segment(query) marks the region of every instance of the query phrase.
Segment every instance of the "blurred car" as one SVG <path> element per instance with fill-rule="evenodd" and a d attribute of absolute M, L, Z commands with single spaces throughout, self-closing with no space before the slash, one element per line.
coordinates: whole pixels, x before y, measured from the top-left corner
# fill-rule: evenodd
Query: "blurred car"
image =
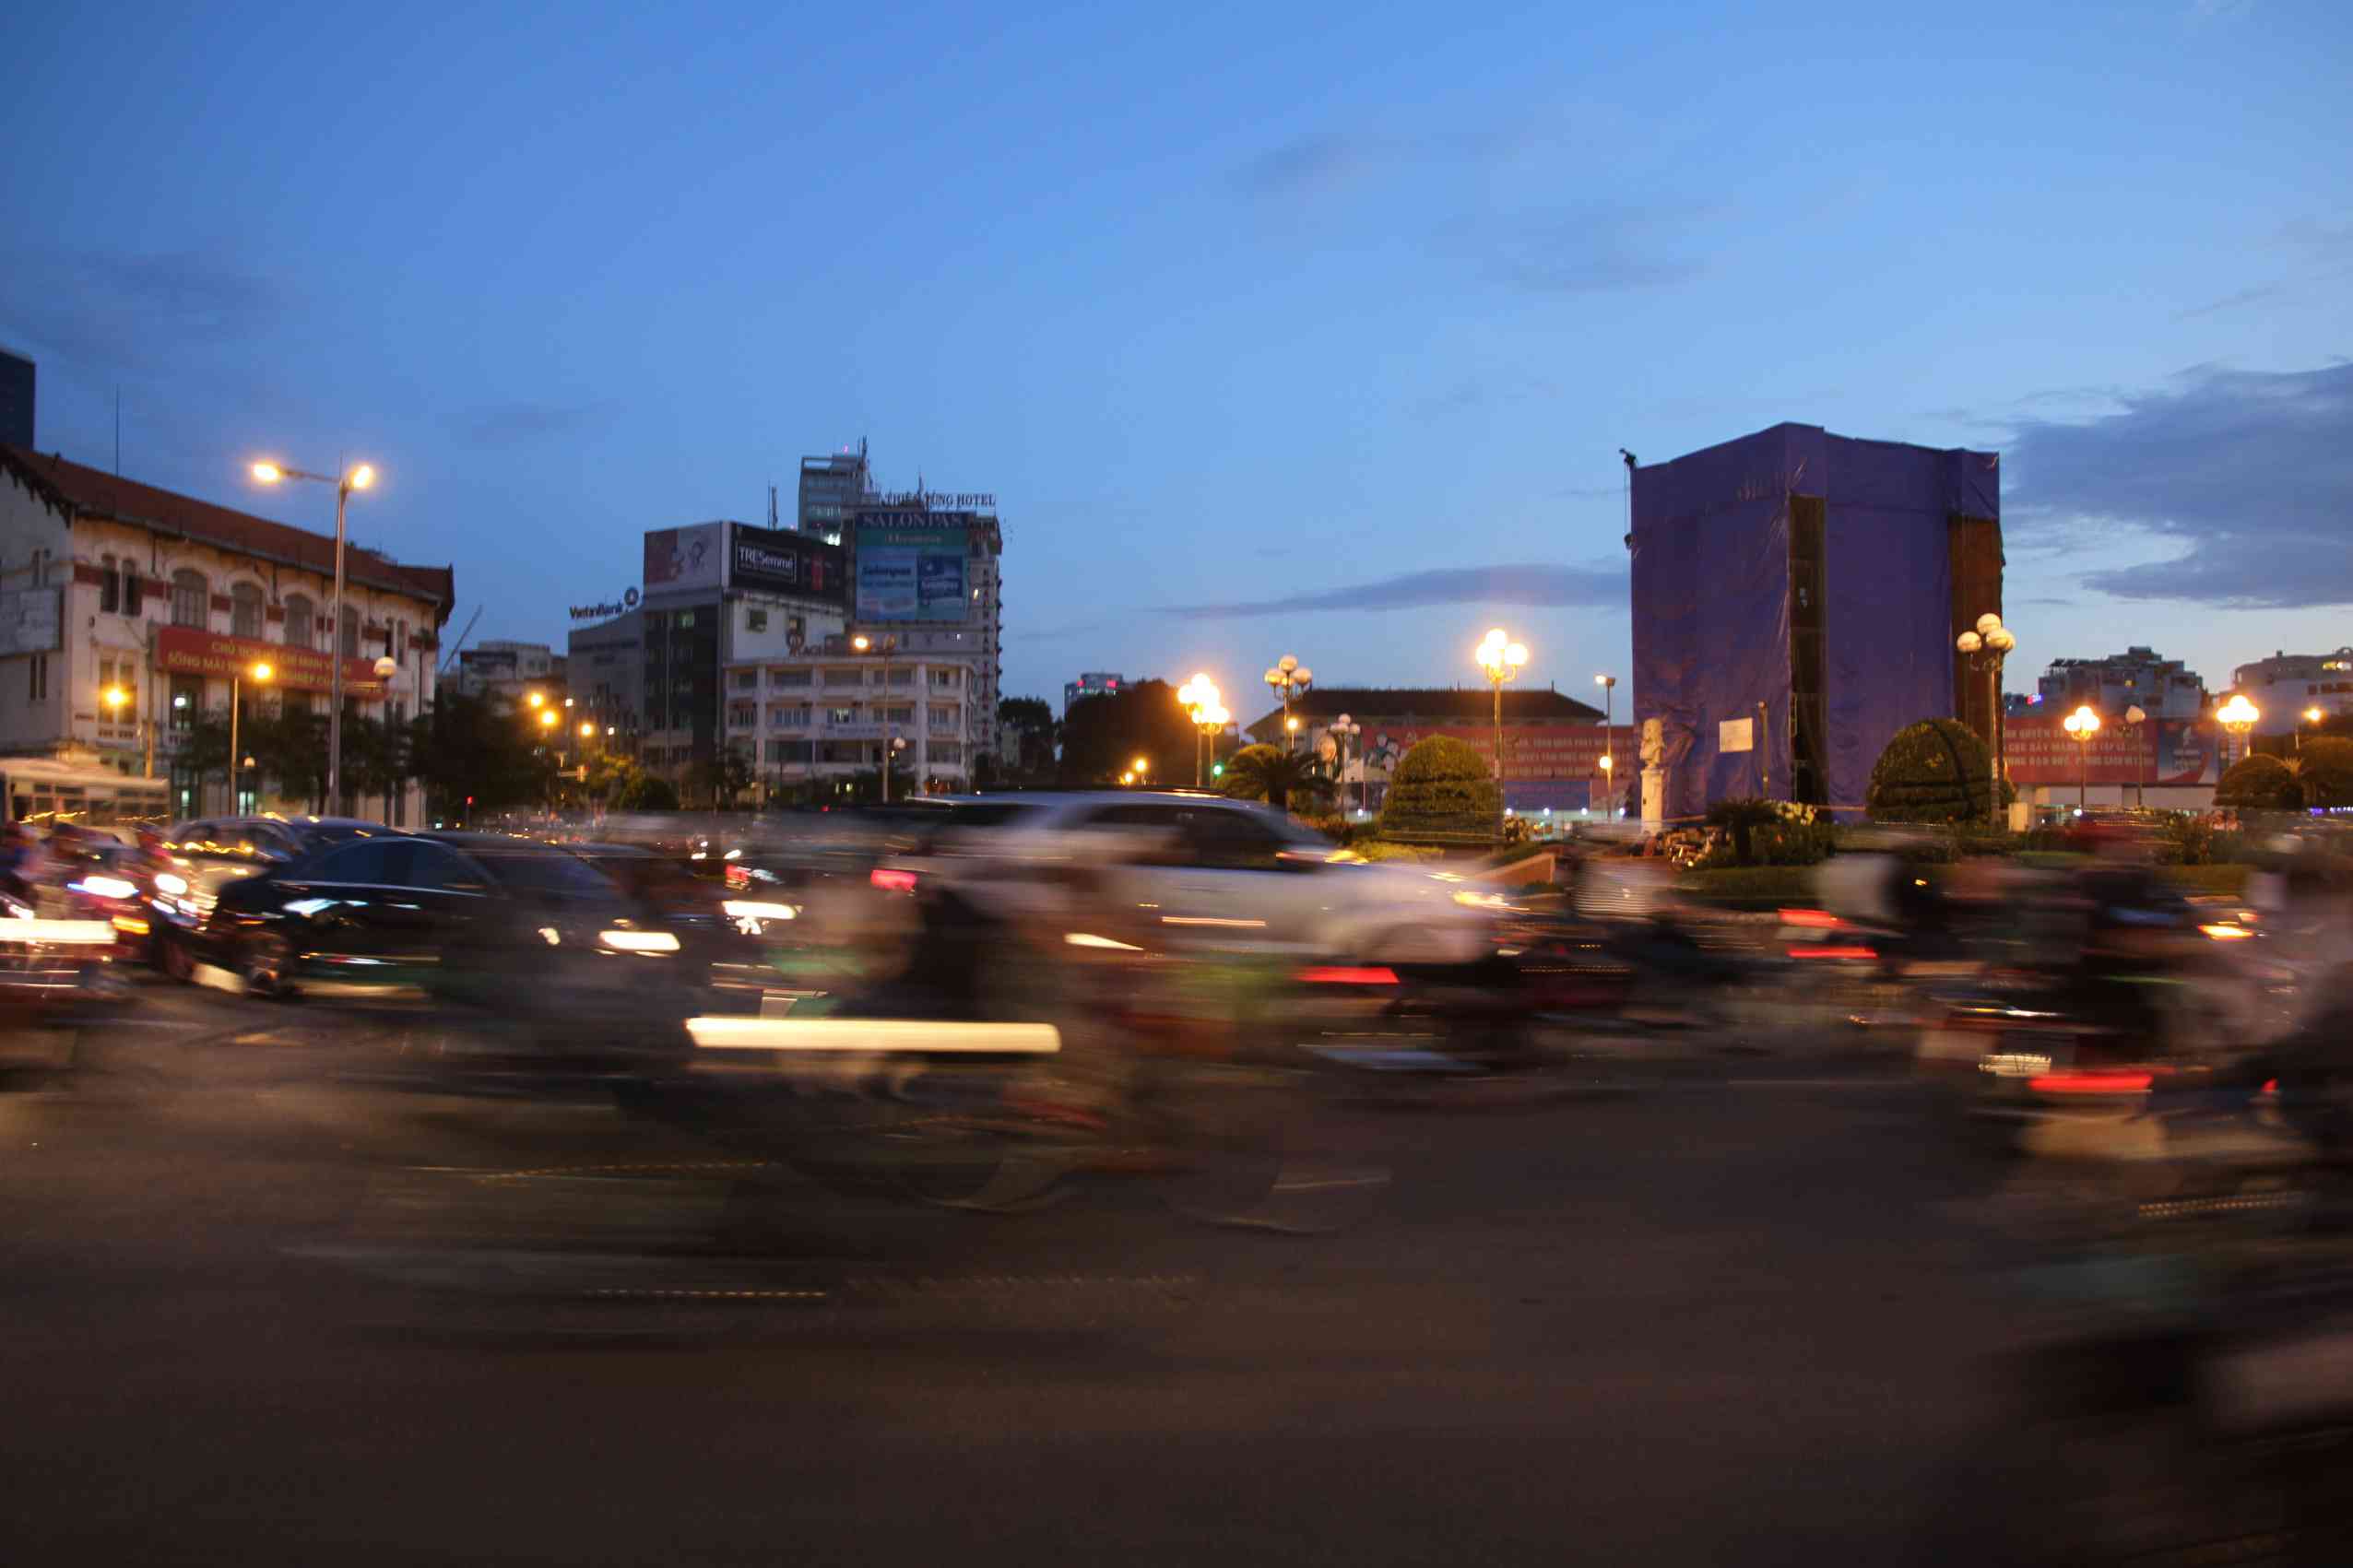
<path fill-rule="evenodd" d="M 205 949 L 258 994 L 286 996 L 316 982 L 375 991 L 419 988 L 432 1001 L 471 1013 L 517 1043 L 598 1050 L 669 1043 L 665 1032 L 701 1008 L 704 988 L 680 960 L 683 945 L 676 934 L 640 915 L 619 886 L 580 856 L 562 848 L 493 833 L 388 834 L 321 845 L 301 858 L 234 882 L 223 890 L 202 933 Z"/>
<path fill-rule="evenodd" d="M 631 905 L 633 916 L 643 925 L 674 933 L 680 941 L 680 963 L 711 992 L 716 1010 L 756 1012 L 776 973 L 768 961 L 769 949 L 790 936 L 802 913 L 802 905 L 778 888 L 698 874 L 695 863 L 644 846 L 591 842 L 563 846 L 612 880 Z"/>
<path fill-rule="evenodd" d="M 193 819 L 174 825 L 166 832 L 163 852 L 171 863 L 138 878 L 151 911 L 149 960 L 156 967 L 178 979 L 190 979 L 204 945 L 191 937 L 202 927 L 222 890 L 235 882 L 289 864 L 321 846 L 376 836 L 397 835 L 401 831 L 367 819 L 309 816 L 232 816 Z"/>
<path fill-rule="evenodd" d="M 115 932 L 104 919 L 42 916 L 32 904 L 12 892 L 0 891 L 0 1067 L 70 1067 L 77 1037 L 68 1025 L 121 996 L 120 981 L 112 961 Z"/>
<path fill-rule="evenodd" d="M 1506 902 L 1449 871 L 1368 864 L 1265 806 L 1201 794 L 1125 791 L 949 801 L 906 850 L 885 857 L 872 874 L 879 890 L 916 891 L 928 877 L 990 918 L 1062 938 L 1141 939 L 1169 950 L 1213 947 L 1343 961 L 1446 967 L 1480 964 L 1496 949 L 1495 914 Z"/>

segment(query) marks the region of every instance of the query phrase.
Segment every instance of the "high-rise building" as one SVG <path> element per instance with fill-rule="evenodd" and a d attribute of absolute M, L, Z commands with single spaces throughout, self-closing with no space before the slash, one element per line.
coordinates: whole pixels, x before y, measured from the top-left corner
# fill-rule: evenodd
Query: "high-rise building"
<path fill-rule="evenodd" d="M 981 753 L 995 749 L 1001 680 L 1001 530 L 993 495 L 968 493 L 951 495 L 921 491 L 876 497 L 857 513 L 850 540 L 855 584 L 851 619 L 853 629 L 877 639 L 888 637 L 908 653 L 953 659 L 970 670 L 966 743 Z"/>
<path fill-rule="evenodd" d="M 1125 682 L 1125 678 L 1117 672 L 1083 672 L 1074 681 L 1065 682 L 1063 713 L 1067 719 L 1071 704 L 1084 697 L 1117 691 Z"/>
<path fill-rule="evenodd" d="M 2112 719 L 2136 705 L 2150 718 L 2191 720 L 2200 717 L 2207 705 L 2203 678 L 2184 667 L 2182 661 L 2164 659 L 2149 647 L 2132 646 L 2122 653 L 2096 659 L 2062 658 L 2052 660 L 2038 682 L 2037 706 L 2070 711 L 2087 703 Z"/>
<path fill-rule="evenodd" d="M 861 439 L 854 452 L 845 448 L 839 453 L 801 458 L 796 520 L 798 532 L 818 535 L 831 544 L 840 545 L 858 509 L 872 502 L 874 495 L 865 441 Z"/>
<path fill-rule="evenodd" d="M 0 348 L 0 443 L 32 449 L 35 444 L 35 407 L 38 372 L 33 360 Z"/>

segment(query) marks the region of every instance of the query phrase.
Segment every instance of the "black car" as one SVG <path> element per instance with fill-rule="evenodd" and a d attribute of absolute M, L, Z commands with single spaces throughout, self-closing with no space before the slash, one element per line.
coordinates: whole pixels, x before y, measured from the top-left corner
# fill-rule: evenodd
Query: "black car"
<path fill-rule="evenodd" d="M 192 979 L 195 962 L 217 961 L 219 955 L 207 951 L 200 932 L 221 890 L 237 881 L 290 864 L 325 846 L 362 839 L 399 834 L 400 831 L 368 819 L 304 815 L 198 818 L 177 824 L 166 831 L 162 853 L 167 859 L 140 877 L 142 896 L 152 907 L 149 961 L 159 969 L 181 980 Z"/>
<path fill-rule="evenodd" d="M 676 935 L 644 919 L 614 882 L 569 850 L 490 832 L 379 837 L 329 846 L 225 888 L 207 925 L 207 944 L 255 993 L 286 996 L 325 982 L 367 992 L 420 991 L 432 1002 L 492 1020 L 532 1043 L 596 1049 L 671 1043 L 679 1020 L 701 1008 L 701 991 Z"/>

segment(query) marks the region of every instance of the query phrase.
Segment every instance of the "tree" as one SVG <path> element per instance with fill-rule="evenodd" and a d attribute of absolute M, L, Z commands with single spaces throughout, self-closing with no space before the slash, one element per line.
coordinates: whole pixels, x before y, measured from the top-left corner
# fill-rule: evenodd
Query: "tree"
<path fill-rule="evenodd" d="M 2303 807 L 2338 807 L 2353 805 L 2353 740 L 2334 737 L 2321 737 L 2305 739 L 2294 763 Z"/>
<path fill-rule="evenodd" d="M 1027 777 L 1042 777 L 1053 771 L 1058 726 L 1047 701 L 1037 696 L 1008 697 L 999 701 L 998 714 L 999 724 L 1019 735 L 1018 773 Z"/>
<path fill-rule="evenodd" d="M 1971 729 L 1951 719 L 1930 719 L 1908 726 L 1891 738 L 1873 770 L 1866 792 L 1866 808 L 1874 820 L 1894 822 L 1980 822 L 1989 816 L 1990 759 L 1984 744 Z"/>
<path fill-rule="evenodd" d="M 680 805 L 678 791 L 668 780 L 641 772 L 629 781 L 613 799 L 614 808 L 628 811 L 663 812 L 679 810 Z"/>
<path fill-rule="evenodd" d="M 2276 757 L 2252 753 L 2230 767 L 2217 783 L 2215 799 L 2217 806 L 2251 809 L 2297 810 L 2304 804 L 2303 792 L 2293 770 Z"/>
<path fill-rule="evenodd" d="M 1768 799 L 1754 797 L 1736 797 L 1719 801 L 1711 805 L 1706 816 L 1707 825 L 1727 829 L 1731 833 L 1737 865 L 1745 866 L 1755 865 L 1754 833 L 1757 828 L 1776 826 L 1782 819 L 1778 803 Z"/>
<path fill-rule="evenodd" d="M 1492 838 L 1500 819 L 1500 792 L 1487 760 L 1467 743 L 1447 737 L 1436 736 L 1424 739 L 1409 749 L 1395 767 L 1380 819 L 1382 837 L 1401 840 Z"/>
<path fill-rule="evenodd" d="M 470 796 L 476 812 L 534 803 L 544 798 L 554 763 L 552 756 L 538 749 L 536 734 L 526 734 L 522 720 L 482 697 L 443 689 L 432 707 L 409 722 L 405 753 L 413 760 L 410 772 L 427 786 L 431 815 L 456 817 Z"/>
<path fill-rule="evenodd" d="M 731 809 L 737 799 L 754 782 L 755 771 L 751 760 L 741 749 L 726 746 L 710 757 L 697 760 L 690 769 L 690 783 L 694 791 L 711 797 L 715 810 Z"/>
<path fill-rule="evenodd" d="M 1288 751 L 1265 744 L 1253 744 L 1226 760 L 1221 787 L 1224 794 L 1233 798 L 1266 801 L 1279 809 L 1290 809 L 1295 802 L 1305 808 L 1328 799 L 1334 786 L 1320 759 L 1307 754 Z"/>
<path fill-rule="evenodd" d="M 1198 731 L 1165 681 L 1149 679 L 1074 702 L 1061 727 L 1060 781 L 1067 785 L 1104 784 L 1115 781 L 1140 756 L 1147 759 L 1153 779 L 1190 783 Z"/>

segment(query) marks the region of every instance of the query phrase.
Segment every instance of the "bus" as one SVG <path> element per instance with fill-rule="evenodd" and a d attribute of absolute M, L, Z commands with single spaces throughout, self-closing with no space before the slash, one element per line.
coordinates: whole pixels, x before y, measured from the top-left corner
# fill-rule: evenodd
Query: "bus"
<path fill-rule="evenodd" d="M 104 831 L 170 820 L 170 786 L 168 779 L 132 776 L 102 766 L 84 765 L 41 758 L 0 758 L 0 813 L 7 821 L 43 830 L 64 820 Z"/>

